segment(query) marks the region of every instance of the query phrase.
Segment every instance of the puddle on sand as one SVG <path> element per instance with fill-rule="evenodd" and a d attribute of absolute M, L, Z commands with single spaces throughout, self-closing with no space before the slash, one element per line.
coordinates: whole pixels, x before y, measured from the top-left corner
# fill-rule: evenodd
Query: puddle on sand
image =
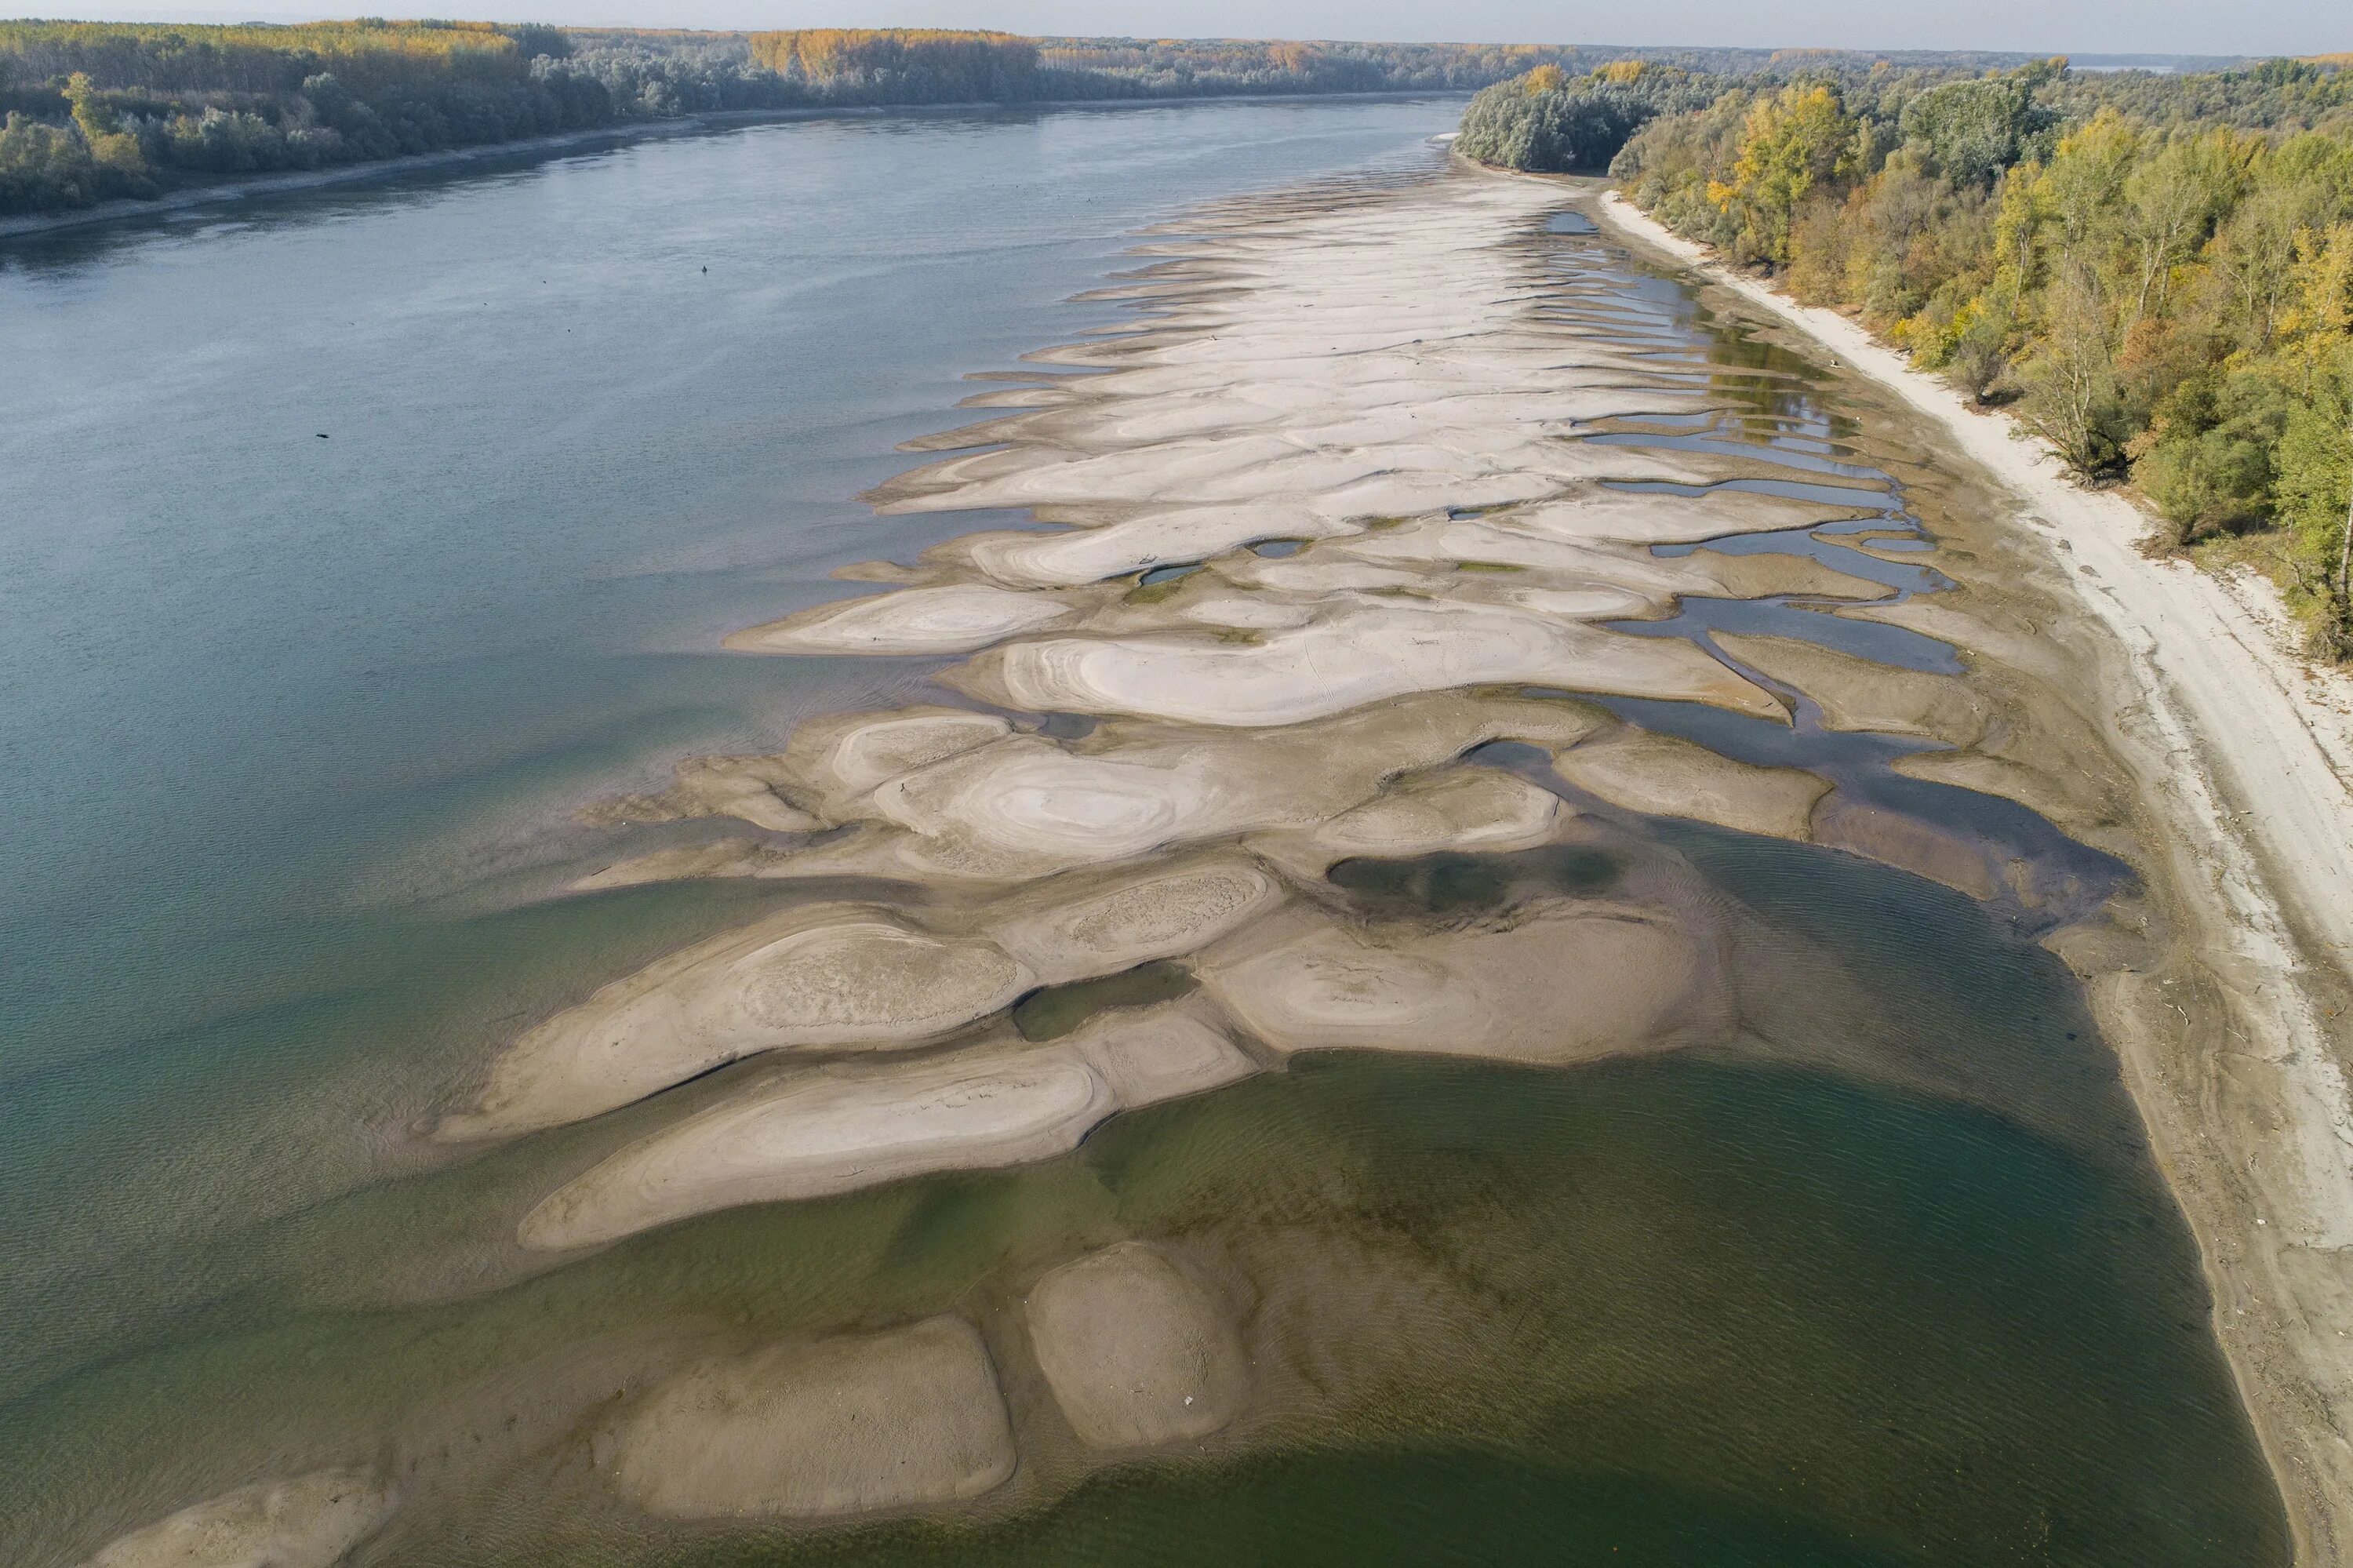
<path fill-rule="evenodd" d="M 1039 1044 L 1067 1035 L 1103 1013 L 1116 1009 L 1145 1006 L 1183 997 L 1198 988 L 1189 968 L 1173 961 L 1156 960 L 1107 977 L 1039 989 L 1018 1001 L 1011 1011 L 1011 1021 L 1025 1040 Z"/>

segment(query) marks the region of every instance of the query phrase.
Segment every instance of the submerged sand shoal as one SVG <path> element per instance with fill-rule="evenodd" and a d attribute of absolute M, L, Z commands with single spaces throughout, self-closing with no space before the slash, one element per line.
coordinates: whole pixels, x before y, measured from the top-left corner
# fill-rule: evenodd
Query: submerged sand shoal
<path fill-rule="evenodd" d="M 687 1519 L 761 1516 L 826 1518 L 952 1502 L 980 1496 L 1010 1477 L 1016 1461 L 1012 1435 L 992 1361 L 977 1332 L 962 1318 L 941 1317 L 893 1330 L 772 1347 L 704 1363 L 672 1377 L 632 1411 L 610 1440 L 607 1467 L 617 1489 L 654 1514 Z"/>

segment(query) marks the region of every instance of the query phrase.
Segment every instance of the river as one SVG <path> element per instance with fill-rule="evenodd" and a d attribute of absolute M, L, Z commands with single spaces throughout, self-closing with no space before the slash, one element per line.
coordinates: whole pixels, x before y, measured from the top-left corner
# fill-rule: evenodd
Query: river
<path fill-rule="evenodd" d="M 1123 319 L 1116 302 L 1068 300 L 1131 267 L 1134 230 L 1213 197 L 1433 169 L 1459 99 L 883 115 L 748 126 L 10 242 L 0 249 L 0 1556 L 62 1564 L 185 1504 L 327 1463 L 392 1471 L 400 1507 L 358 1563 L 1331 1562 L 2258 1563 L 2285 1560 L 2278 1503 L 2211 1337 L 2195 1256 L 2071 979 L 2032 937 L 2126 874 L 2018 806 L 1888 772 L 1901 745 L 1620 695 L 1609 711 L 1755 764 L 1817 768 L 1849 797 L 1967 832 L 2048 874 L 2023 906 L 1805 845 L 1683 823 L 1621 832 L 1604 847 L 1354 872 L 1353 895 L 1417 909 L 1474 906 L 1514 878 L 1671 880 L 1788 943 L 1793 995 L 1748 1006 L 1807 1042 L 1767 1061 L 1721 1049 L 1561 1070 L 1343 1052 L 1106 1122 L 1076 1153 L 1012 1171 L 950 1173 L 817 1202 L 726 1209 L 558 1265 L 513 1255 L 518 1211 L 656 1120 L 644 1106 L 484 1151 L 417 1136 L 507 1041 L 599 983 L 789 902 L 773 884 L 700 881 L 554 897 L 626 842 L 574 816 L 591 799 L 657 788 L 683 757 L 777 749 L 805 716 L 935 700 L 938 660 L 724 656 L 721 636 L 858 590 L 829 574 L 987 527 L 1033 528 L 1022 511 L 876 513 L 855 497 L 913 464 L 898 445 L 962 425 L 972 376 Z M 1433 1315 L 1355 1367 L 1310 1327 L 1286 1340 L 1325 1400 L 1269 1414 L 1253 1440 L 1097 1467 L 1050 1455 L 973 1511 L 826 1531 L 659 1523 L 613 1500 L 590 1431 L 688 1347 L 1008 1307 L 1006 1290 L 1079 1245 L 1128 1234 L 1209 1237 L 1263 1325 L 1334 1300 L 1333 1325 Z M 1779 461 L 1888 489 L 1883 533 L 1917 528 L 1890 481 L 1900 438 L 1843 406 L 1838 383 L 1698 311 L 1680 283 L 1608 262 L 1604 281 L 1720 387 L 1763 376 L 1748 436 Z M 1779 632 L 1828 619 L 1787 597 L 1694 599 L 1649 633 Z M 1900 592 L 1936 589 L 1935 561 L 1863 556 L 1820 533 L 1783 544 Z M 1941 643 L 1841 620 L 1852 652 L 1935 671 Z M 1716 431 L 1629 439 L 1699 451 Z"/>

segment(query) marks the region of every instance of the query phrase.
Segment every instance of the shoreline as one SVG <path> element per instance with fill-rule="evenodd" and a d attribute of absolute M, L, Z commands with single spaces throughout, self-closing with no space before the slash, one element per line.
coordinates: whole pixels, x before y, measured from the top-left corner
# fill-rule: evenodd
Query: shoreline
<path fill-rule="evenodd" d="M 2215 1329 L 2286 1503 L 2299 1563 L 2342 1563 L 2353 1551 L 2353 1449 L 2342 1436 L 2353 1410 L 2353 1307 L 2336 1261 L 2353 1242 L 2353 1177 L 2344 1154 L 2353 1118 L 2328 1018 L 2340 1016 L 2353 948 L 2353 792 L 2339 771 L 2348 679 L 2303 670 L 2277 645 L 2278 616 L 2265 614 L 2263 584 L 2226 584 L 2184 562 L 2152 559 L 2137 547 L 2147 521 L 2124 496 L 2083 491 L 2004 414 L 1979 411 L 1835 312 L 1800 305 L 1720 264 L 1608 190 L 1596 206 L 1615 230 L 1794 327 L 1929 419 L 2019 503 L 2027 531 L 2123 657 L 2105 727 L 2158 825 L 2144 872 L 2175 925 L 2162 967 L 2147 974 L 2093 940 L 2064 944 L 2147 1124 L 2154 1153 L 2196 1236 L 2211 1290 Z M 2195 1014 L 2169 993 L 2186 986 Z"/>
<path fill-rule="evenodd" d="M 1397 90 L 1350 93 L 1271 93 L 1058 101 L 1022 104 L 986 103 L 821 106 L 793 109 L 708 111 L 649 122 L 634 122 L 320 169 L 252 175 L 180 189 L 152 199 L 117 198 L 85 208 L 0 218 L 0 242 L 75 228 L 185 212 L 213 205 L 394 179 L 407 175 L 554 152 L 603 141 L 619 143 L 758 124 L 1023 108 L 1058 110 L 1155 107 L 1216 102 L 1285 102 L 1303 100 L 1367 101 L 1450 95 L 1451 90 Z"/>

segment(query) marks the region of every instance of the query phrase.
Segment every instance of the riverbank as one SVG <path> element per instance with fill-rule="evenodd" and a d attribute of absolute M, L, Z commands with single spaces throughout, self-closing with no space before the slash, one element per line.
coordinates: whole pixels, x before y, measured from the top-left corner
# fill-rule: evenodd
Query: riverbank
<path fill-rule="evenodd" d="M 716 111 L 642 123 L 627 123 L 310 171 L 251 176 L 179 190 L 153 199 L 119 198 L 76 210 L 0 218 L 0 240 L 76 228 L 168 214 L 254 198 L 382 181 L 410 175 L 595 145 L 692 133 L 730 125 L 850 115 L 876 115 L 883 111 L 862 109 L 811 109 L 802 110 Z"/>
<path fill-rule="evenodd" d="M 2084 979 L 2104 1031 L 2119 1054 L 2164 1168 L 2199 1237 L 2213 1287 L 2218 1329 L 2288 1499 L 2302 1562 L 2340 1563 L 2353 1552 L 2353 1452 L 2343 1435 L 2353 1417 L 2353 1276 L 2342 1262 L 2353 1239 L 2353 1175 L 2345 1155 L 2353 1125 L 2341 1064 L 2348 960 L 2353 962 L 2353 796 L 2341 771 L 2353 682 L 2298 667 L 2262 613 L 2261 585 L 2224 585 L 2187 565 L 2143 553 L 2147 519 L 2122 496 L 2082 491 L 2005 416 L 1977 410 L 1837 313 L 1798 305 L 1753 280 L 1734 275 L 1610 192 L 1599 208 L 1622 236 L 1704 275 L 1833 350 L 1841 364 L 1892 389 L 2016 497 L 2018 516 L 2116 647 L 2118 669 L 2104 672 L 2109 738 L 2158 824 L 2144 870 L 2173 919 L 2163 967 L 2154 973 L 2104 962 L 2094 943 L 2059 944 Z"/>
<path fill-rule="evenodd" d="M 815 120 L 872 119 L 891 115 L 917 116 L 1003 109 L 1072 110 L 1168 107 L 1187 104 L 1315 101 L 1388 101 L 1450 95 L 1450 90 L 1356 93 L 1223 95 L 1194 98 L 1081 100 L 1029 104 L 967 104 L 824 107 L 707 111 L 649 122 L 638 122 L 311 171 L 258 175 L 206 184 L 146 200 L 120 198 L 69 211 L 0 218 L 0 241 L 55 231 L 185 211 L 258 197 L 374 183 L 413 175 L 587 147 L 693 134 L 729 127 Z"/>

